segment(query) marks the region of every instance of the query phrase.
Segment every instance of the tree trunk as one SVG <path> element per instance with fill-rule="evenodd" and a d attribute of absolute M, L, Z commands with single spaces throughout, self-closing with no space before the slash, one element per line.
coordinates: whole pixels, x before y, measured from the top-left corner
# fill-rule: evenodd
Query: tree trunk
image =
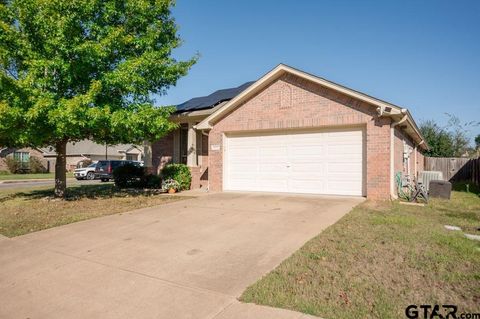
<path fill-rule="evenodd" d="M 61 198 L 65 198 L 66 186 L 66 147 L 67 141 L 60 141 L 62 142 L 57 142 L 55 146 L 57 155 L 56 157 L 55 170 L 55 188 L 54 193 L 55 197 Z"/>

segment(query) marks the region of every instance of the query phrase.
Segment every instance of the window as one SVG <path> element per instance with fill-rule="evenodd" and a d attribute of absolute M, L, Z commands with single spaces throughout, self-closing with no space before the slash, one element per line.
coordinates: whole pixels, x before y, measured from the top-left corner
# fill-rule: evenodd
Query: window
<path fill-rule="evenodd" d="M 28 152 L 14 152 L 14 159 L 20 163 L 20 167 L 23 168 L 28 168 L 29 164 L 30 157 L 30 153 Z"/>
<path fill-rule="evenodd" d="M 136 161 L 137 159 L 138 158 L 136 154 L 126 154 L 126 160 L 132 161 Z"/>

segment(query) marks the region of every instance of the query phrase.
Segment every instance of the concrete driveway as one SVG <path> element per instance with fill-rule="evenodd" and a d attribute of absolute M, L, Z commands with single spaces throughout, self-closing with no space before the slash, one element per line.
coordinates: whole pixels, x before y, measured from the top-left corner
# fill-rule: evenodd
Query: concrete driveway
<path fill-rule="evenodd" d="M 0 239 L 0 318 L 261 318 L 307 318 L 302 314 L 290 311 L 241 303 L 236 300 L 245 288 L 273 269 L 307 241 L 338 220 L 363 199 L 353 198 L 264 194 L 218 193 L 168 204 L 76 223 L 10 239 Z"/>

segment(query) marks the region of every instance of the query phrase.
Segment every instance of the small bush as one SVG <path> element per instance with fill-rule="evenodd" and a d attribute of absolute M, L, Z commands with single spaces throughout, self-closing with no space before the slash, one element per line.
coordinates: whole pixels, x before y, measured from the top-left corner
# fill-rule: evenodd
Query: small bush
<path fill-rule="evenodd" d="M 20 169 L 22 167 L 21 162 L 17 160 L 12 156 L 7 156 L 5 160 L 7 166 L 9 171 L 13 174 L 17 173 Z"/>
<path fill-rule="evenodd" d="M 160 176 L 151 174 L 149 175 L 147 175 L 145 181 L 145 187 L 148 188 L 153 189 L 157 189 L 161 188 L 161 180 Z"/>
<path fill-rule="evenodd" d="M 31 156 L 29 160 L 29 169 L 30 173 L 45 173 L 46 171 L 46 169 L 42 162 L 38 157 L 32 156 Z"/>
<path fill-rule="evenodd" d="M 8 171 L 4 170 L 0 170 L 0 175 L 8 175 L 11 173 Z"/>
<path fill-rule="evenodd" d="M 189 168 L 184 164 L 167 164 L 161 172 L 161 175 L 164 180 L 172 179 L 178 182 L 180 186 L 180 190 L 186 190 L 190 189 L 191 181 L 191 174 Z"/>
<path fill-rule="evenodd" d="M 114 182 L 116 186 L 121 188 L 134 187 L 142 187 L 145 185 L 146 177 L 145 171 L 143 167 L 136 166 L 131 164 L 125 164 L 127 165 L 120 166 L 114 169 L 113 174 Z"/>

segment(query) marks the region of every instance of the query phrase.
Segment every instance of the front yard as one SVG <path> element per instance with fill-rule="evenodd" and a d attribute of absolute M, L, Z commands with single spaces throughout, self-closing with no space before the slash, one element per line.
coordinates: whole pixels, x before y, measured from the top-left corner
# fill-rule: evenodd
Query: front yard
<path fill-rule="evenodd" d="M 118 190 L 111 184 L 104 184 L 100 185 L 87 185 L 68 188 L 68 200 L 62 200 L 52 199 L 53 191 L 51 187 L 46 187 L 34 189 L 20 189 L 0 190 L 0 234 L 9 237 L 17 236 L 36 231 L 79 221 L 96 217 L 125 212 L 132 210 L 166 203 L 187 198 L 186 196 L 171 196 L 164 194 L 154 194 L 142 191 L 134 192 L 127 192 Z"/>
<path fill-rule="evenodd" d="M 434 200 L 426 207 L 402 205 L 398 203 L 363 203 L 337 223 L 309 242 L 274 270 L 245 291 L 241 297 L 242 301 L 290 309 L 327 318 L 405 318 L 405 308 L 412 304 L 456 304 L 459 312 L 480 312 L 480 242 L 465 238 L 462 232 L 446 230 L 444 225 L 460 226 L 467 233 L 480 235 L 480 197 L 472 193 L 454 192 L 452 201 Z"/>

